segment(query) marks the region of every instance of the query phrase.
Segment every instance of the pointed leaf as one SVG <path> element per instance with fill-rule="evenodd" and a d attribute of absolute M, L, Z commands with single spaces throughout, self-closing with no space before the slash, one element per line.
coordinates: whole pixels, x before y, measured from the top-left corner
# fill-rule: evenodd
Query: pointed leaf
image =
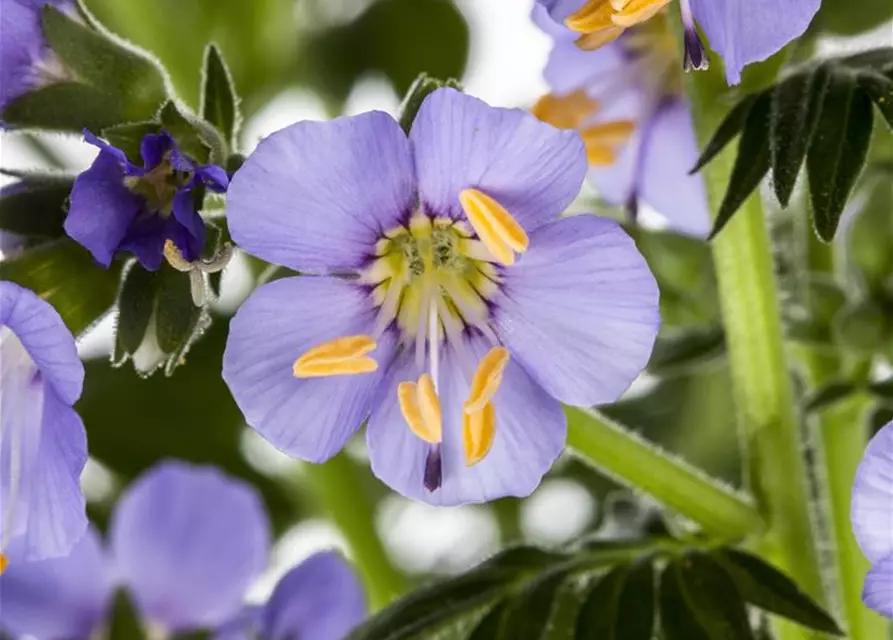
<path fill-rule="evenodd" d="M 503 623 L 508 606 L 507 601 L 498 604 L 484 616 L 466 640 L 511 640 L 505 637 Z"/>
<path fill-rule="evenodd" d="M 893 79 L 872 70 L 863 70 L 858 75 L 858 82 L 859 86 L 870 98 L 881 112 L 889 127 L 893 129 Z"/>
<path fill-rule="evenodd" d="M 555 612 L 562 589 L 570 578 L 574 567 L 563 565 L 544 572 L 523 589 L 510 605 L 503 622 L 502 630 L 505 637 L 514 640 L 547 640 L 551 629 L 552 617 Z"/>
<path fill-rule="evenodd" d="M 4 188 L 0 193 L 0 229 L 20 235 L 50 238 L 57 238 L 64 235 L 63 224 L 66 216 L 67 202 L 73 183 L 73 177 L 48 175 L 42 178 L 34 176 Z"/>
<path fill-rule="evenodd" d="M 689 172 L 693 174 L 699 171 L 717 156 L 741 131 L 752 108 L 761 94 L 749 94 L 736 105 L 720 125 L 709 142 L 708 142 L 696 164 Z"/>
<path fill-rule="evenodd" d="M 872 133 L 873 111 L 871 100 L 864 92 L 858 90 L 856 77 L 849 73 L 833 73 L 829 82 L 817 128 L 807 155 L 807 166 L 815 229 L 821 239 L 829 243 L 834 238 L 843 210 L 866 160 Z"/>
<path fill-rule="evenodd" d="M 234 147 L 240 119 L 238 108 L 238 100 L 231 74 L 217 46 L 211 43 L 206 50 L 205 56 L 201 113 L 202 118 L 216 127 L 230 145 Z"/>
<path fill-rule="evenodd" d="M 763 93 L 758 96 L 747 116 L 739 142 L 738 152 L 728 187 L 710 235 L 710 240 L 720 232 L 760 183 L 770 168 L 769 124 L 771 109 L 771 93 Z"/>
<path fill-rule="evenodd" d="M 80 132 L 84 129 L 99 131 L 103 128 L 127 120 L 120 101 L 95 88 L 75 82 L 60 82 L 24 94 L 11 101 L 2 112 L 2 119 L 12 127 L 41 129 L 55 131 Z"/>
<path fill-rule="evenodd" d="M 67 237 L 31 249 L 13 258 L 0 262 L 0 279 L 12 281 L 30 289 L 53 305 L 74 335 L 78 336 L 109 310 L 115 301 L 121 264 L 116 262 L 107 270 L 97 265 L 87 250 Z"/>
<path fill-rule="evenodd" d="M 836 622 L 789 578 L 757 557 L 737 550 L 725 549 L 716 553 L 715 558 L 732 578 L 743 598 L 752 605 L 764 610 L 797 622 L 811 629 L 840 636 L 844 635 Z"/>
<path fill-rule="evenodd" d="M 422 104 L 427 97 L 436 90 L 445 86 L 445 83 L 424 73 L 418 76 L 409 89 L 406 94 L 401 105 L 400 110 L 399 122 L 401 127 L 408 136 L 416 116 Z"/>
<path fill-rule="evenodd" d="M 634 566 L 616 568 L 603 577 L 591 592 L 581 609 L 576 628 L 575 640 L 651 640 L 654 631 L 655 609 L 655 576 L 652 561 L 648 558 Z"/>
<path fill-rule="evenodd" d="M 883 381 L 873 383 L 869 385 L 868 390 L 874 395 L 883 400 L 889 401 L 893 399 L 893 378 L 889 378 Z"/>
<path fill-rule="evenodd" d="M 723 328 L 719 326 L 706 326 L 677 331 L 659 336 L 648 364 L 648 371 L 655 375 L 664 376 L 684 373 L 717 359 L 725 354 L 725 340 Z"/>
<path fill-rule="evenodd" d="M 779 201 L 783 207 L 787 207 L 810 142 L 816 127 L 830 76 L 828 65 L 820 65 L 814 70 L 793 75 L 777 85 L 773 93 L 773 97 L 770 133 L 774 189 Z"/>
<path fill-rule="evenodd" d="M 807 399 L 804 407 L 807 413 L 811 413 L 819 411 L 848 397 L 857 391 L 858 387 L 853 383 L 846 381 L 835 380 L 821 387 Z"/>
<path fill-rule="evenodd" d="M 130 123 L 103 128 L 101 132 L 103 138 L 112 145 L 123 151 L 129 160 L 142 167 L 141 145 L 145 136 L 158 133 L 161 127 L 160 123 L 155 121 L 146 121 L 137 123 Z"/>
<path fill-rule="evenodd" d="M 117 303 L 118 313 L 116 324 L 114 350 L 112 361 L 116 364 L 123 363 L 127 356 L 136 352 L 143 341 L 153 312 L 155 308 L 156 284 L 155 274 L 142 268 L 136 261 L 132 261 L 123 275 Z"/>

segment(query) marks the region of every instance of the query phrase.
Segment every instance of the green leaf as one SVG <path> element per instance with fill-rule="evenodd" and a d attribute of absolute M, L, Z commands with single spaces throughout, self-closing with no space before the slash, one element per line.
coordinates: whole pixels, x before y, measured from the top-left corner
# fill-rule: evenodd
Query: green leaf
<path fill-rule="evenodd" d="M 138 611 L 132 603 L 130 598 L 124 590 L 120 590 L 115 594 L 108 618 L 108 637 L 117 640 L 146 640 L 147 637 L 142 628 Z"/>
<path fill-rule="evenodd" d="M 843 637 L 843 632 L 831 616 L 797 586 L 792 580 L 764 561 L 748 553 L 730 549 L 717 551 L 714 557 L 732 578 L 741 596 L 749 603 L 763 610 L 799 623 L 811 629 Z"/>
<path fill-rule="evenodd" d="M 149 58 L 78 21 L 50 5 L 46 5 L 43 10 L 43 28 L 48 41 L 54 51 L 66 65 L 74 71 L 80 82 L 95 87 L 121 105 L 126 121 L 149 119 L 167 97 L 164 76 L 157 64 Z M 106 121 L 103 126 L 119 123 Z"/>
<path fill-rule="evenodd" d="M 556 610 L 562 589 L 570 578 L 574 569 L 574 565 L 560 565 L 544 572 L 531 582 L 514 598 L 503 620 L 502 631 L 505 638 L 513 640 L 547 640 L 551 626 L 553 614 Z"/>
<path fill-rule="evenodd" d="M 136 261 L 132 261 L 124 272 L 117 302 L 118 314 L 116 325 L 114 347 L 112 362 L 118 365 L 123 363 L 128 355 L 136 352 L 143 341 L 155 308 L 156 281 L 153 273 L 142 268 Z"/>
<path fill-rule="evenodd" d="M 815 19 L 815 26 L 821 30 L 840 35 L 855 35 L 882 24 L 893 16 L 893 4 L 887 0 L 860 0 L 857 8 L 848 0 L 823 0 L 820 10 Z"/>
<path fill-rule="evenodd" d="M 210 43 L 206 50 L 204 64 L 202 99 L 200 112 L 203 119 L 216 127 L 230 145 L 235 147 L 240 118 L 238 107 L 238 100 L 232 77 L 220 51 L 216 45 Z"/>
<path fill-rule="evenodd" d="M 882 114 L 890 128 L 893 128 L 893 81 L 887 76 L 872 70 L 863 70 L 858 74 L 857 81 L 860 87 L 870 98 L 878 108 Z"/>
<path fill-rule="evenodd" d="M 600 579 L 582 606 L 577 624 L 575 640 L 651 640 L 654 631 L 655 609 L 655 580 L 654 569 L 650 557 L 633 566 L 622 566 L 614 569 Z"/>
<path fill-rule="evenodd" d="M 667 376 L 685 373 L 722 357 L 725 353 L 725 338 L 722 326 L 694 327 L 659 335 L 648 364 L 648 371 L 654 375 Z"/>
<path fill-rule="evenodd" d="M 738 152 L 728 187 L 709 238 L 714 238 L 724 227 L 758 186 L 769 169 L 771 155 L 769 137 L 769 126 L 771 111 L 771 94 L 767 92 L 759 95 L 754 102 L 747 115 L 739 142 Z"/>
<path fill-rule="evenodd" d="M 838 342 L 845 348 L 868 355 L 875 353 L 889 344 L 888 335 L 890 329 L 884 309 L 878 304 L 870 300 L 863 300 L 844 309 L 835 319 L 834 330 Z"/>
<path fill-rule="evenodd" d="M 59 240 L 41 245 L 0 263 L 0 279 L 12 281 L 30 289 L 51 304 L 59 313 L 66 325 L 75 336 L 79 336 L 111 308 L 115 300 L 121 264 L 114 262 L 108 271 L 97 265 L 87 250 L 67 237 Z"/>
<path fill-rule="evenodd" d="M 892 377 L 882 381 L 873 383 L 868 386 L 869 393 L 871 393 L 880 399 L 888 401 L 893 399 L 893 377 Z"/>
<path fill-rule="evenodd" d="M 754 640 L 745 605 L 731 577 L 709 556 L 701 552 L 692 552 L 669 563 L 662 573 L 660 614 L 662 626 L 666 640 Z"/>
<path fill-rule="evenodd" d="M 402 103 L 400 110 L 399 124 L 405 133 L 409 135 L 416 116 L 424 100 L 432 93 L 438 89 L 447 86 L 447 83 L 431 77 L 425 73 L 421 73 L 417 78 L 408 91 Z"/>
<path fill-rule="evenodd" d="M 430 631 L 464 616 L 470 616 L 492 606 L 499 600 L 505 597 L 511 588 L 519 583 L 529 579 L 553 564 L 566 559 L 564 555 L 547 552 L 533 547 L 521 546 L 507 549 L 465 574 L 420 588 L 383 610 L 360 626 L 349 636 L 349 640 L 405 640 L 429 637 Z"/>
<path fill-rule="evenodd" d="M 807 166 L 815 229 L 821 239 L 829 243 L 834 237 L 846 202 L 866 161 L 872 133 L 873 113 L 871 99 L 863 92 L 858 90 L 856 79 L 852 74 L 834 73 L 830 79 L 816 130 L 807 155 Z"/>
<path fill-rule="evenodd" d="M 102 137 L 110 144 L 123 151 L 129 160 L 142 167 L 141 146 L 142 142 L 146 135 L 157 134 L 160 130 L 160 123 L 156 121 L 146 121 L 144 122 L 123 124 L 105 128 L 101 130 Z"/>
<path fill-rule="evenodd" d="M 499 640 L 505 638 L 503 624 L 506 612 L 508 608 L 507 600 L 498 604 L 485 615 L 466 640 Z"/>
<path fill-rule="evenodd" d="M 174 101 L 168 101 L 162 108 L 159 114 L 162 127 L 175 139 L 181 151 L 201 164 L 213 164 L 222 165 L 229 155 L 228 145 L 216 128 L 204 121 L 194 117 L 186 112 L 185 108 L 177 106 Z"/>
<path fill-rule="evenodd" d="M 73 177 L 48 174 L 44 176 L 33 175 L 0 191 L 0 229 L 24 236 L 37 236 L 47 238 L 57 238 L 65 234 L 63 226 L 67 211 L 67 203 L 74 181 Z"/>
<path fill-rule="evenodd" d="M 743 129 L 751 110 L 762 94 L 749 94 L 739 101 L 726 117 L 705 147 L 695 166 L 690 170 L 692 174 L 699 171 L 716 157 Z"/>
<path fill-rule="evenodd" d="M 811 413 L 822 410 L 850 396 L 858 390 L 858 386 L 850 382 L 835 380 L 824 385 L 811 395 L 807 399 L 804 407 L 807 413 Z"/>
<path fill-rule="evenodd" d="M 36 128 L 54 131 L 80 132 L 84 129 L 99 131 L 105 127 L 119 123 L 128 119 L 119 100 L 93 87 L 73 82 L 60 82 L 26 93 L 11 101 L 3 111 L 2 120 L 17 128 Z"/>
<path fill-rule="evenodd" d="M 823 101 L 830 77 L 828 65 L 819 65 L 816 69 L 793 75 L 777 85 L 773 93 L 770 134 L 774 188 L 777 198 L 783 207 L 787 207 L 808 148 L 818 123 Z"/>

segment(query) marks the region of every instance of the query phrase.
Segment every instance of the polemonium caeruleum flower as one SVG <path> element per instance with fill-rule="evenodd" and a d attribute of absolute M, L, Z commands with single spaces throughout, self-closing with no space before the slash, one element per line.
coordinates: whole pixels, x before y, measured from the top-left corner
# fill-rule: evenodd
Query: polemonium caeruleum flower
<path fill-rule="evenodd" d="M 43 33 L 41 11 L 45 5 L 52 5 L 61 10 L 75 11 L 75 0 L 0 0 L 0 111 L 15 98 L 42 85 L 68 78 L 68 73 L 50 48 Z"/>
<path fill-rule="evenodd" d="M 67 554 L 82 536 L 86 527 L 85 502 L 79 486 L 79 478 L 87 459 L 85 430 L 80 418 L 72 407 L 81 395 L 84 373 L 73 338 L 56 311 L 34 293 L 10 282 L 0 282 L 0 573 L 9 562 L 30 561 Z M 12 559 L 12 547 L 18 550 Z"/>
<path fill-rule="evenodd" d="M 685 31 L 684 43 L 686 68 L 701 68 L 707 61 L 696 27 L 696 22 L 706 34 L 711 46 L 724 59 L 728 83 L 733 84 L 740 82 L 741 72 L 746 65 L 766 59 L 803 34 L 820 7 L 822 0 L 679 0 Z M 627 29 L 648 20 L 671 2 L 671 0 L 537 0 L 538 4 L 554 19 L 579 36 L 579 45 L 584 48 L 594 49 L 614 41 Z"/>
<path fill-rule="evenodd" d="M 224 170 L 214 165 L 201 165 L 180 151 L 174 139 L 164 131 L 145 136 L 141 145 L 142 166 L 131 163 L 122 151 L 86 132 L 86 141 L 100 148 L 100 153 L 90 168 L 77 177 L 71 196 L 70 209 L 64 225 L 67 234 L 88 249 L 100 264 L 107 267 L 117 251 L 133 252 L 146 269 L 155 270 L 161 266 L 165 250 L 178 250 L 173 254 L 193 263 L 200 257 L 205 241 L 205 227 L 195 203 L 201 185 L 217 192 L 224 192 L 228 184 L 228 176 Z"/>
<path fill-rule="evenodd" d="M 3 609 L 0 626 L 15 637 L 26 635 L 41 640 L 86 640 L 104 626 L 115 586 L 125 586 L 152 637 L 165 638 L 168 633 L 201 629 L 214 629 L 241 611 L 244 591 L 266 565 L 269 547 L 268 524 L 260 501 L 253 489 L 214 470 L 169 461 L 153 468 L 132 484 L 118 502 L 110 526 L 110 553 L 105 552 L 95 531 L 90 529 L 69 557 L 18 566 L 14 562 L 0 580 L 0 599 Z"/>
<path fill-rule="evenodd" d="M 554 45 L 544 74 L 552 92 L 538 102 L 533 111 L 537 117 L 558 127 L 577 129 L 584 140 L 591 169 L 590 177 L 602 197 L 616 205 L 628 205 L 634 212 L 641 201 L 665 215 L 673 229 L 696 236 L 705 236 L 712 226 L 702 176 L 689 174 L 699 155 L 691 112 L 682 91 L 682 72 L 675 43 L 666 15 L 659 15 L 642 25 L 626 30 L 616 41 L 597 50 L 581 50 L 568 32 L 563 32 L 541 12 L 537 23 L 554 35 Z"/>
<path fill-rule="evenodd" d="M 365 596 L 357 576 L 340 555 L 334 552 L 322 552 L 314 555 L 286 574 L 279 582 L 269 600 L 264 606 L 247 607 L 234 620 L 220 628 L 215 636 L 216 640 L 290 640 L 306 638 L 316 640 L 341 640 L 366 617 Z"/>
<path fill-rule="evenodd" d="M 893 422 L 880 430 L 871 441 L 858 468 L 853 489 L 851 514 L 854 534 L 863 552 L 873 566 L 866 578 L 863 593 L 863 599 L 867 607 L 893 619 Z"/>
<path fill-rule="evenodd" d="M 627 387 L 647 362 L 659 323 L 657 286 L 636 246 L 615 222 L 590 215 L 557 219 L 578 193 L 587 168 L 584 146 L 575 132 L 557 130 L 521 110 L 494 108 L 452 89 L 438 89 L 423 102 L 408 137 L 390 116 L 376 111 L 326 123 L 300 122 L 266 138 L 234 177 L 228 196 L 228 220 L 234 240 L 250 254 L 312 275 L 282 279 L 258 288 L 232 319 L 222 373 L 249 423 L 282 451 L 317 463 L 335 455 L 368 417 L 367 442 L 374 474 L 403 495 L 434 504 L 448 505 L 530 494 L 563 449 L 567 426 L 560 402 L 584 406 L 614 401 Z"/>

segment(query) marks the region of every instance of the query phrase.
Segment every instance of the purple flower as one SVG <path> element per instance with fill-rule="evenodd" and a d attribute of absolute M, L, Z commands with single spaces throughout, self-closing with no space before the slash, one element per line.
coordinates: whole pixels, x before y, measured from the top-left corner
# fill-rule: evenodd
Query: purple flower
<path fill-rule="evenodd" d="M 628 205 L 634 213 L 641 201 L 665 216 L 675 230 L 697 236 L 706 236 L 712 226 L 702 176 L 689 174 L 699 155 L 691 112 L 682 92 L 682 72 L 677 51 L 666 16 L 660 15 L 643 25 L 626 30 L 615 42 L 596 50 L 581 50 L 570 37 L 557 37 L 544 74 L 553 92 L 538 102 L 533 111 L 537 117 L 560 128 L 577 129 L 583 138 L 591 167 L 590 178 L 603 198 L 615 205 Z"/>
<path fill-rule="evenodd" d="M 739 84 L 743 67 L 751 63 L 765 60 L 804 33 L 820 7 L 820 0 L 680 0 L 685 33 L 685 68 L 703 68 L 706 64 L 706 55 L 696 29 L 696 23 L 704 30 L 712 46 L 724 59 L 728 84 Z M 551 17 L 550 33 L 574 33 L 580 47 L 594 49 L 614 41 L 627 29 L 648 20 L 669 4 L 670 0 L 538 0 L 534 18 L 541 24 Z"/>
<path fill-rule="evenodd" d="M 86 438 L 83 424 L 72 406 L 81 395 L 84 369 L 78 357 L 74 339 L 55 310 L 31 291 L 10 282 L 0 282 L 0 574 L 8 564 L 66 555 L 83 535 L 86 526 L 85 501 L 79 486 L 79 478 L 86 461 Z"/>
<path fill-rule="evenodd" d="M 893 422 L 881 429 L 871 441 L 857 470 L 852 496 L 851 516 L 855 537 L 864 554 L 873 565 L 866 578 L 863 593 L 863 599 L 867 607 L 893 619 Z"/>
<path fill-rule="evenodd" d="M 132 484 L 118 502 L 111 524 L 109 539 L 111 552 L 104 552 L 96 532 L 90 529 L 68 557 L 19 566 L 14 563 L 0 579 L 0 599 L 4 605 L 0 627 L 15 636 L 28 635 L 41 640 L 87 640 L 106 621 L 114 587 L 126 587 L 145 625 L 164 633 L 214 628 L 232 618 L 241 608 L 245 590 L 266 564 L 269 546 L 268 524 L 260 501 L 252 489 L 213 470 L 170 461 L 155 467 Z"/>
<path fill-rule="evenodd" d="M 565 446 L 566 422 L 560 402 L 584 406 L 614 401 L 646 365 L 659 324 L 657 286 L 636 246 L 615 222 L 594 216 L 558 217 L 577 195 L 587 167 L 583 145 L 575 132 L 558 130 L 517 109 L 498 109 L 451 89 L 438 89 L 423 102 L 408 138 L 391 117 L 378 111 L 325 123 L 299 122 L 267 138 L 236 174 L 228 195 L 228 220 L 234 240 L 250 254 L 312 275 L 282 279 L 258 288 L 232 319 L 222 373 L 249 423 L 283 452 L 318 463 L 336 454 L 368 418 L 367 441 L 373 472 L 400 494 L 433 504 L 452 505 L 531 493 Z"/>
<path fill-rule="evenodd" d="M 247 607 L 234 619 L 219 629 L 215 640 L 253 640 L 258 637 L 267 640 L 289 640 L 305 638 L 316 640 L 341 640 L 366 617 L 365 595 L 358 578 L 346 562 L 336 552 L 322 552 L 312 556 L 284 576 L 278 584 L 266 605 L 258 607 Z"/>
<path fill-rule="evenodd" d="M 165 244 L 169 239 L 187 261 L 193 262 L 200 257 L 205 241 L 204 223 L 196 208 L 196 199 L 202 186 L 217 192 L 225 191 L 229 181 L 225 171 L 215 165 L 201 165 L 181 152 L 170 134 L 163 132 L 144 136 L 141 146 L 142 167 L 131 163 L 123 152 L 85 131 L 86 141 L 100 148 L 100 153 L 90 168 L 77 177 L 72 193 L 70 209 L 64 225 L 66 233 L 89 250 L 98 263 L 108 267 L 116 251 L 132 251 L 146 269 L 155 270 L 162 266 Z"/>
<path fill-rule="evenodd" d="M 0 110 L 4 109 L 15 98 L 42 85 L 67 78 L 68 73 L 47 43 L 42 27 L 42 8 L 46 5 L 51 5 L 61 10 L 69 10 L 73 13 L 76 9 L 74 0 L 0 0 Z"/>

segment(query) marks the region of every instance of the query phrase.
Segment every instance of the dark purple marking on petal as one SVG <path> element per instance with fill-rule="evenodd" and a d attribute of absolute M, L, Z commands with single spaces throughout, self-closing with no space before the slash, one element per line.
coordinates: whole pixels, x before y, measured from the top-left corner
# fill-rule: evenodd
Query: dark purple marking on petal
<path fill-rule="evenodd" d="M 428 454 L 425 464 L 424 479 L 424 485 L 427 490 L 432 493 L 441 487 L 443 478 L 442 462 L 441 445 L 436 445 L 431 448 Z"/>
<path fill-rule="evenodd" d="M 684 31 L 684 61 L 683 66 L 685 71 L 700 70 L 705 70 L 709 68 L 709 56 L 696 28 L 693 25 L 692 28 L 686 27 Z"/>

